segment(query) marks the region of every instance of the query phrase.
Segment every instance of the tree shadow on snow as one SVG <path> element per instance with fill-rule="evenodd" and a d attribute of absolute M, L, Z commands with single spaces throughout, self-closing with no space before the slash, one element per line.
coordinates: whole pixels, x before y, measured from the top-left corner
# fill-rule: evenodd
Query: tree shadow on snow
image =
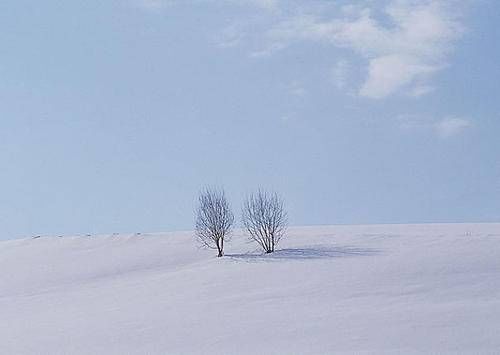
<path fill-rule="evenodd" d="M 269 261 L 292 260 L 310 260 L 336 258 L 363 256 L 371 256 L 379 253 L 379 250 L 371 248 L 366 248 L 347 246 L 314 246 L 316 247 L 293 248 L 280 249 L 268 254 L 262 253 L 225 254 L 225 256 L 231 259 L 245 261 Z"/>

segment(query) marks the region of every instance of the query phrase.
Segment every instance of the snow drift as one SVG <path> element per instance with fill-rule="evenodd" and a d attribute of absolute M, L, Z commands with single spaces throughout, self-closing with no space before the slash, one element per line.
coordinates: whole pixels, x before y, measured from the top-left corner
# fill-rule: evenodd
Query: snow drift
<path fill-rule="evenodd" d="M 500 348 L 500 224 L 444 224 L 439 225 L 397 225 L 308 227 L 292 228 L 275 254 L 263 255 L 236 233 L 223 258 L 217 259 L 213 251 L 198 249 L 191 233 L 183 233 L 26 239 L 0 242 L 0 354 L 312 354 L 343 353 L 497 353 Z"/>

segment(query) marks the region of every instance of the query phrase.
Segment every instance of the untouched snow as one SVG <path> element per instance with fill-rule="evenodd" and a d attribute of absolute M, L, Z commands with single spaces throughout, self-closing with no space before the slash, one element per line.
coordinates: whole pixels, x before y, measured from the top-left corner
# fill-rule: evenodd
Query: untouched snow
<path fill-rule="evenodd" d="M 440 225 L 396 225 L 309 227 L 291 228 L 275 255 L 261 255 L 237 233 L 222 259 L 214 258 L 215 252 L 198 249 L 191 233 L 154 234 L 87 237 L 48 237 L 0 242 L 0 354 L 320 354 L 343 353 L 498 353 L 500 349 L 500 224 L 444 224 Z"/>

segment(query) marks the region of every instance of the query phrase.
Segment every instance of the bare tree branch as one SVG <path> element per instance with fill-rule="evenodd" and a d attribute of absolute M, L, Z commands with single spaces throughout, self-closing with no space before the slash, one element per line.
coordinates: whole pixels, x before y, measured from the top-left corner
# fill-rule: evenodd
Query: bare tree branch
<path fill-rule="evenodd" d="M 218 257 L 223 256 L 224 241 L 228 241 L 230 236 L 231 230 L 234 220 L 234 216 L 231 210 L 228 202 L 222 189 L 207 188 L 199 193 L 199 205 L 196 214 L 196 220 L 195 224 L 196 232 L 196 236 L 199 242 L 205 247 L 218 250 Z"/>
<path fill-rule="evenodd" d="M 244 203 L 242 211 L 242 217 L 243 223 L 249 235 L 250 240 L 257 242 L 267 254 L 274 252 L 276 246 L 284 235 L 286 231 L 287 219 L 287 214 L 284 208 L 284 203 L 281 197 L 276 193 L 269 193 L 259 189 L 257 192 L 249 195 Z"/>

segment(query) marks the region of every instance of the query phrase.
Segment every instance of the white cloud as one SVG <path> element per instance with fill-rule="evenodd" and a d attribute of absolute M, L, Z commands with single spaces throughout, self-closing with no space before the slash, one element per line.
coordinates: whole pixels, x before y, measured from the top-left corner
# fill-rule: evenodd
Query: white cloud
<path fill-rule="evenodd" d="M 357 90 L 360 96 L 378 99 L 401 93 L 413 97 L 418 97 L 428 94 L 435 89 L 431 82 L 434 75 L 449 64 L 449 57 L 454 44 L 464 31 L 460 17 L 460 3 L 456 0 L 364 0 L 340 7 L 337 1 L 260 0 L 132 0 L 143 8 L 155 11 L 171 4 L 211 3 L 251 7 L 262 10 L 256 17 L 254 13 L 249 13 L 247 17 L 236 19 L 214 39 L 219 47 L 233 47 L 245 42 L 254 48 L 251 52 L 252 57 L 266 57 L 299 41 L 316 42 L 351 51 L 366 63 L 360 72 L 366 73 Z M 332 75 L 338 77 L 334 81 L 337 87 L 345 87 L 345 69 L 337 64 Z"/>
<path fill-rule="evenodd" d="M 368 72 L 368 76 L 366 80 L 359 91 L 360 95 L 372 98 L 382 98 L 390 95 L 400 88 L 413 82 L 416 78 L 428 75 L 437 70 L 435 66 L 423 63 L 412 57 L 404 55 L 393 54 L 391 55 L 383 56 L 370 60 Z M 419 89 L 414 88 L 414 92 Z"/>
<path fill-rule="evenodd" d="M 459 134 L 463 132 L 467 128 L 471 127 L 471 122 L 467 119 L 456 117 L 447 117 L 435 123 L 433 127 L 438 135 L 443 138 L 448 138 Z"/>
<path fill-rule="evenodd" d="M 453 8 L 451 0 L 424 0 L 420 1 L 402 0 L 393 0 L 381 11 L 371 1 L 371 6 L 348 5 L 342 8 L 339 12 L 343 16 L 326 19 L 316 14 L 299 14 L 282 19 L 265 33 L 266 46 L 253 54 L 258 56 L 267 55 L 284 48 L 296 41 L 318 41 L 328 43 L 337 47 L 351 49 L 367 61 L 367 76 L 358 93 L 362 96 L 373 98 L 383 98 L 403 90 L 414 96 L 420 96 L 432 91 L 432 86 L 427 83 L 433 74 L 446 66 L 448 57 L 455 41 L 463 31 L 455 8 Z M 385 17 L 384 21 L 379 19 Z"/>
<path fill-rule="evenodd" d="M 463 133 L 467 129 L 472 128 L 472 121 L 465 118 L 453 116 L 448 116 L 437 120 L 420 115 L 401 115 L 397 118 L 402 129 L 413 131 L 424 131 L 431 132 L 440 138 L 445 139 L 453 137 Z"/>

